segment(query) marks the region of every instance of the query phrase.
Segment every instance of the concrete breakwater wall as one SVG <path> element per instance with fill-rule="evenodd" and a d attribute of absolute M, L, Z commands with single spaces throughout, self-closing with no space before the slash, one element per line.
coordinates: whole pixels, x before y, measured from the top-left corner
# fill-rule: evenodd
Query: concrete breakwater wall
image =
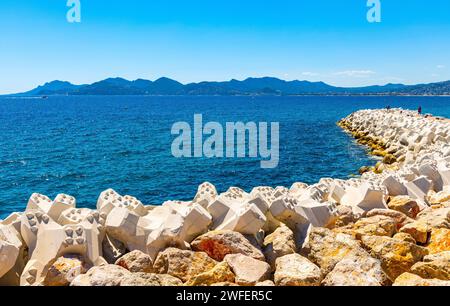
<path fill-rule="evenodd" d="M 296 183 L 290 187 L 257 187 L 248 192 L 234 186 L 220 195 L 211 183 L 200 184 L 196 197 L 189 202 L 169 201 L 158 207 L 145 205 L 137 199 L 110 189 L 100 193 L 96 209 L 76 208 L 76 198 L 62 193 L 52 200 L 43 195 L 33 193 L 24 212 L 13 213 L 0 223 L 0 285 L 86 286 L 175 285 L 319 286 L 354 285 L 450 285 L 450 120 L 420 115 L 410 111 L 394 109 L 389 110 L 360 110 L 341 120 L 338 124 L 381 159 L 375 167 L 363 169 L 361 177 L 348 180 L 324 178 L 314 185 Z"/>

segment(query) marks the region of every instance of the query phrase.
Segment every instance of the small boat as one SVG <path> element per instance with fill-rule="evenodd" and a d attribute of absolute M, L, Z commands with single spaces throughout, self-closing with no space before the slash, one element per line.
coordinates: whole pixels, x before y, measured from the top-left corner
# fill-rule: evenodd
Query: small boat
<path fill-rule="evenodd" d="M 48 99 L 48 96 L 45 96 L 45 95 L 40 98 L 44 99 Z"/>

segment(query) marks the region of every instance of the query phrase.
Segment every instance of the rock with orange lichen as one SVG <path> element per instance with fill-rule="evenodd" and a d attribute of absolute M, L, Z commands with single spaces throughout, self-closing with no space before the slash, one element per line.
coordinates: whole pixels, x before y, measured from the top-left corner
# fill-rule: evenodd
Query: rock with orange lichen
<path fill-rule="evenodd" d="M 446 228 L 450 229 L 450 207 L 440 207 L 438 208 L 428 208 L 419 213 L 416 220 L 424 223 L 431 228 Z"/>
<path fill-rule="evenodd" d="M 308 256 L 311 261 L 320 267 L 324 275 L 328 274 L 335 266 L 338 262 L 347 257 L 356 254 L 363 254 L 367 252 L 361 247 L 359 242 L 349 235 L 341 233 L 336 233 L 328 229 L 322 228 L 313 228 L 310 233 L 307 245 L 304 251 Z"/>
<path fill-rule="evenodd" d="M 450 255 L 449 257 L 450 252 L 443 252 L 435 255 L 427 256 L 425 257 L 423 262 L 419 262 L 412 266 L 411 272 L 423 278 L 429 279 L 433 279 L 450 280 Z M 444 254 L 440 256 L 439 254 Z"/>
<path fill-rule="evenodd" d="M 187 250 L 181 250 L 174 248 L 169 248 L 159 253 L 159 254 L 153 265 L 153 272 L 161 274 L 168 274 L 178 278 L 185 282 L 189 280 L 192 277 L 210 270 L 216 266 L 217 262 L 211 258 L 204 252 L 195 252 Z"/>
<path fill-rule="evenodd" d="M 428 255 L 428 251 L 426 248 L 418 246 L 409 242 L 386 237 L 376 236 L 364 236 L 361 240 L 362 244 L 369 252 L 373 257 L 377 258 L 381 261 L 383 269 L 392 282 L 400 275 L 405 272 L 409 272 L 411 267 L 417 262 L 421 261 L 424 256 Z"/>
<path fill-rule="evenodd" d="M 49 269 L 46 276 L 44 280 L 44 286 L 69 286 L 72 281 L 79 275 L 83 274 L 87 272 L 89 268 L 87 264 L 84 261 L 82 257 L 74 255 L 67 255 L 57 259 L 52 265 Z"/>
<path fill-rule="evenodd" d="M 409 217 L 415 219 L 417 215 L 420 211 L 420 208 L 416 201 L 407 196 L 394 196 L 396 197 L 391 197 L 389 203 L 388 202 L 388 207 L 392 210 L 398 211 L 403 213 Z"/>
<path fill-rule="evenodd" d="M 275 230 L 272 234 L 266 236 L 264 240 L 263 247 L 263 251 L 267 262 L 271 265 L 272 269 L 276 268 L 275 267 L 275 263 L 276 259 L 282 256 L 288 255 L 296 252 L 296 247 L 294 234 L 291 229 L 283 224 Z"/>
<path fill-rule="evenodd" d="M 191 277 L 185 284 L 187 286 L 208 286 L 219 283 L 234 283 L 235 279 L 235 276 L 231 270 L 227 262 L 221 262 L 211 269 L 209 270 Z"/>
<path fill-rule="evenodd" d="M 416 241 L 410 234 L 401 232 L 394 235 L 393 238 L 396 239 L 409 242 L 414 244 L 418 243 Z"/>
<path fill-rule="evenodd" d="M 392 237 L 396 233 L 397 229 L 397 223 L 393 218 L 381 215 L 378 215 L 370 217 L 361 219 L 356 222 L 353 227 L 354 234 L 357 239 L 361 239 L 362 236 L 366 235 L 385 236 Z"/>
<path fill-rule="evenodd" d="M 339 262 L 329 274 L 325 278 L 321 284 L 325 286 L 381 286 L 390 284 L 388 279 L 382 268 L 379 260 L 371 257 L 368 253 L 364 254 L 354 255 L 345 258 Z"/>
<path fill-rule="evenodd" d="M 212 258 L 218 261 L 222 261 L 227 254 L 242 254 L 251 257 L 255 259 L 264 261 L 265 258 L 261 250 L 252 245 L 243 235 L 237 232 L 226 230 L 218 230 L 209 232 L 196 238 L 191 244 L 192 249 L 198 251 L 205 252 Z"/>
<path fill-rule="evenodd" d="M 371 217 L 379 215 L 389 217 L 395 220 L 397 224 L 397 229 L 399 229 L 405 225 L 413 222 L 415 221 L 404 214 L 404 213 L 397 211 L 389 209 L 375 209 L 371 211 L 369 211 L 366 215 L 366 217 Z"/>
<path fill-rule="evenodd" d="M 431 230 L 431 229 L 426 223 L 418 221 L 415 222 L 407 224 L 403 227 L 400 230 L 401 233 L 405 233 L 408 234 L 414 238 L 416 242 L 422 243 L 423 244 L 427 243 L 428 239 L 428 234 Z"/>
<path fill-rule="evenodd" d="M 450 251 L 450 229 L 441 228 L 439 229 L 434 229 L 432 230 L 430 240 L 428 245 L 427 246 L 430 252 L 430 254 L 434 254 L 447 251 Z"/>
<path fill-rule="evenodd" d="M 404 273 L 398 277 L 395 281 L 393 285 L 394 286 L 450 286 L 450 281 L 446 281 L 437 279 L 425 279 L 415 274 L 409 273 Z"/>

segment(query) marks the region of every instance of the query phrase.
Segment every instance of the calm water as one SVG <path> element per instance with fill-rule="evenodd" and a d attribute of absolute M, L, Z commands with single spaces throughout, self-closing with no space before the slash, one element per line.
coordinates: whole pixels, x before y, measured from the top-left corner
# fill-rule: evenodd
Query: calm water
<path fill-rule="evenodd" d="M 94 207 L 99 193 L 105 189 L 112 188 L 123 194 L 132 194 L 147 204 L 159 204 L 168 199 L 188 200 L 194 196 L 198 185 L 204 181 L 211 181 L 222 192 L 230 186 L 238 186 L 248 190 L 259 185 L 288 186 L 297 181 L 313 183 L 324 177 L 346 178 L 356 173 L 358 168 L 376 162 L 367 156 L 364 148 L 357 145 L 335 124 L 339 119 L 360 108 L 379 108 L 388 105 L 414 109 L 421 104 L 425 112 L 450 117 L 450 98 L 369 97 L 130 97 L 51 97 L 47 99 L 22 99 L 0 98 L 0 218 L 13 211 L 23 210 L 31 193 L 38 192 L 53 197 L 62 192 L 76 196 L 79 207 Z M 174 138 L 170 133 L 172 123 L 179 121 L 193 122 L 193 116 L 196 112 L 203 114 L 204 122 L 251 121 L 280 122 L 280 163 L 278 169 L 260 169 L 259 159 L 177 159 L 171 156 L 171 144 Z"/>

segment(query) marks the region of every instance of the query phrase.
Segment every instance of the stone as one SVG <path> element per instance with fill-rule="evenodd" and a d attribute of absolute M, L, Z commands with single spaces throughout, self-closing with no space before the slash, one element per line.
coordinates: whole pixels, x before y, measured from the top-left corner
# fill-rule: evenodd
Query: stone
<path fill-rule="evenodd" d="M 438 259 L 431 261 L 423 262 L 419 262 L 415 264 L 411 267 L 411 272 L 423 278 L 427 279 L 431 279 L 450 280 L 450 259 Z"/>
<path fill-rule="evenodd" d="M 277 258 L 287 255 L 295 253 L 296 249 L 294 233 L 286 226 L 283 224 L 274 231 L 274 232 L 269 235 L 265 237 L 263 245 L 263 252 L 265 256 L 266 261 L 270 264 L 273 271 L 275 268 L 275 262 Z"/>
<path fill-rule="evenodd" d="M 267 281 L 260 282 L 255 285 L 255 287 L 271 287 L 275 286 L 275 283 L 274 282 L 270 280 L 265 280 Z"/>
<path fill-rule="evenodd" d="M 336 210 L 337 217 L 336 217 L 334 225 L 331 227 L 341 227 L 346 226 L 355 222 L 358 218 L 354 215 L 351 207 L 342 205 L 339 205 Z"/>
<path fill-rule="evenodd" d="M 427 198 L 428 202 L 432 205 L 437 204 L 439 204 L 450 201 L 450 186 L 445 186 L 443 190 L 437 193 L 430 194 L 429 193 Z"/>
<path fill-rule="evenodd" d="M 183 284 L 181 280 L 177 278 L 170 275 L 164 274 L 159 274 L 140 272 L 135 273 L 127 274 L 122 277 L 120 282 L 120 286 L 127 287 L 137 287 L 141 286 L 145 287 L 164 286 L 182 286 Z"/>
<path fill-rule="evenodd" d="M 225 256 L 224 261 L 228 263 L 228 264 L 235 276 L 235 283 L 244 286 L 253 286 L 257 283 L 269 279 L 270 275 L 271 269 L 270 265 L 265 262 L 258 260 L 252 258 L 241 254 L 232 254 Z"/>
<path fill-rule="evenodd" d="M 82 257 L 75 255 L 66 255 L 59 258 L 52 264 L 47 273 L 43 282 L 44 286 L 69 286 L 72 281 L 78 276 L 85 273 L 89 270 L 89 266 L 84 262 Z"/>
<path fill-rule="evenodd" d="M 405 185 L 407 189 L 408 196 L 419 201 L 425 201 L 426 197 L 428 193 L 431 189 L 432 187 L 432 182 L 429 180 L 424 176 L 421 176 L 410 182 L 407 182 Z M 422 207 L 426 207 L 423 204 Z"/>
<path fill-rule="evenodd" d="M 388 205 L 389 209 L 390 209 L 404 213 L 407 216 L 411 218 L 415 219 L 417 215 L 420 211 L 420 208 L 416 201 L 407 196 L 397 196 L 395 197 L 391 197 L 389 202 Z"/>
<path fill-rule="evenodd" d="M 361 247 L 358 241 L 354 240 L 352 236 L 340 233 L 335 233 L 328 229 L 322 228 L 313 228 L 310 233 L 309 236 L 308 244 L 304 252 L 308 254 L 308 258 L 314 263 L 320 267 L 324 275 L 326 275 L 333 270 L 336 264 L 345 258 L 353 254 L 367 253 Z"/>
<path fill-rule="evenodd" d="M 368 254 L 360 255 L 352 255 L 345 258 L 336 264 L 334 268 L 325 278 L 321 284 L 325 286 L 381 286 L 389 284 L 389 281 L 381 266 L 380 261 L 371 257 Z"/>
<path fill-rule="evenodd" d="M 224 230 L 226 231 L 212 231 L 200 236 L 191 243 L 192 250 L 206 252 L 210 257 L 218 261 L 222 261 L 227 254 L 241 254 L 260 260 L 264 261 L 264 256 L 261 250 L 252 245 L 243 235 L 237 232 L 230 231 Z"/>
<path fill-rule="evenodd" d="M 404 241 L 409 242 L 414 244 L 418 243 L 417 242 L 410 234 L 401 232 L 396 234 L 392 237 L 395 239 Z"/>
<path fill-rule="evenodd" d="M 442 228 L 438 228 L 440 229 L 434 229 L 431 231 L 431 235 L 429 243 L 427 246 L 428 250 L 429 250 L 430 254 L 434 254 L 447 251 L 450 251 L 450 229 Z"/>
<path fill-rule="evenodd" d="M 134 273 L 140 272 L 147 273 L 153 273 L 153 262 L 152 258 L 148 255 L 138 250 L 135 250 L 123 256 L 117 260 L 115 264 L 120 266 Z"/>
<path fill-rule="evenodd" d="M 410 235 L 415 241 L 423 244 L 427 243 L 428 239 L 428 233 L 432 230 L 426 224 L 419 222 L 414 222 L 404 225 L 400 230 L 401 233 L 405 233 Z"/>
<path fill-rule="evenodd" d="M 100 213 L 108 214 L 115 208 L 122 208 L 126 209 L 135 214 L 139 216 L 145 216 L 148 212 L 144 205 L 140 201 L 134 197 L 128 195 L 122 196 L 112 189 L 108 189 L 100 194 L 97 203 L 97 208 Z"/>
<path fill-rule="evenodd" d="M 235 277 L 233 273 L 230 268 L 226 262 L 221 262 L 211 269 L 191 277 L 185 284 L 187 286 L 207 286 L 219 283 L 234 283 Z"/>
<path fill-rule="evenodd" d="M 197 275 L 208 271 L 216 266 L 217 262 L 209 257 L 205 252 L 196 252 L 185 250 L 181 250 L 173 248 L 168 248 L 159 254 L 153 266 L 154 272 L 160 274 L 168 274 L 178 278 L 185 282 Z"/>
<path fill-rule="evenodd" d="M 277 258 L 276 263 L 276 270 L 274 276 L 274 281 L 277 286 L 319 286 L 322 279 L 322 274 L 320 268 L 314 264 L 304 257 L 298 254 L 292 254 Z"/>
<path fill-rule="evenodd" d="M 422 287 L 427 286 L 450 286 L 450 281 L 446 281 L 435 279 L 425 279 L 420 277 L 420 276 L 410 273 L 404 273 L 398 277 L 395 281 L 393 285 L 394 286 L 418 286 Z"/>
<path fill-rule="evenodd" d="M 450 207 L 444 207 L 440 208 L 428 208 L 420 212 L 415 220 L 425 224 L 431 228 L 445 228 L 450 229 Z"/>
<path fill-rule="evenodd" d="M 384 216 L 389 217 L 395 220 L 397 225 L 397 231 L 405 225 L 414 222 L 414 220 L 408 217 L 404 214 L 401 212 L 389 209 L 374 209 L 366 214 L 365 216 L 369 218 L 375 216 L 379 215 L 380 216 Z"/>
<path fill-rule="evenodd" d="M 104 265 L 91 268 L 86 274 L 82 274 L 78 276 L 71 282 L 70 286 L 120 286 L 122 279 L 126 276 L 132 274 L 129 271 L 117 265 Z"/>
<path fill-rule="evenodd" d="M 411 267 L 417 262 L 421 261 L 424 256 L 428 255 L 428 251 L 427 249 L 408 242 L 387 237 L 377 236 L 363 236 L 361 240 L 363 246 L 368 249 L 370 254 L 381 261 L 383 269 L 391 281 L 393 281 L 404 272 L 409 272 Z"/>
<path fill-rule="evenodd" d="M 370 217 L 361 219 L 356 222 L 353 227 L 354 234 L 357 239 L 361 239 L 362 236 L 367 235 L 386 236 L 391 237 L 395 234 L 397 229 L 397 225 L 396 221 L 392 218 L 386 216 L 380 215 Z"/>

